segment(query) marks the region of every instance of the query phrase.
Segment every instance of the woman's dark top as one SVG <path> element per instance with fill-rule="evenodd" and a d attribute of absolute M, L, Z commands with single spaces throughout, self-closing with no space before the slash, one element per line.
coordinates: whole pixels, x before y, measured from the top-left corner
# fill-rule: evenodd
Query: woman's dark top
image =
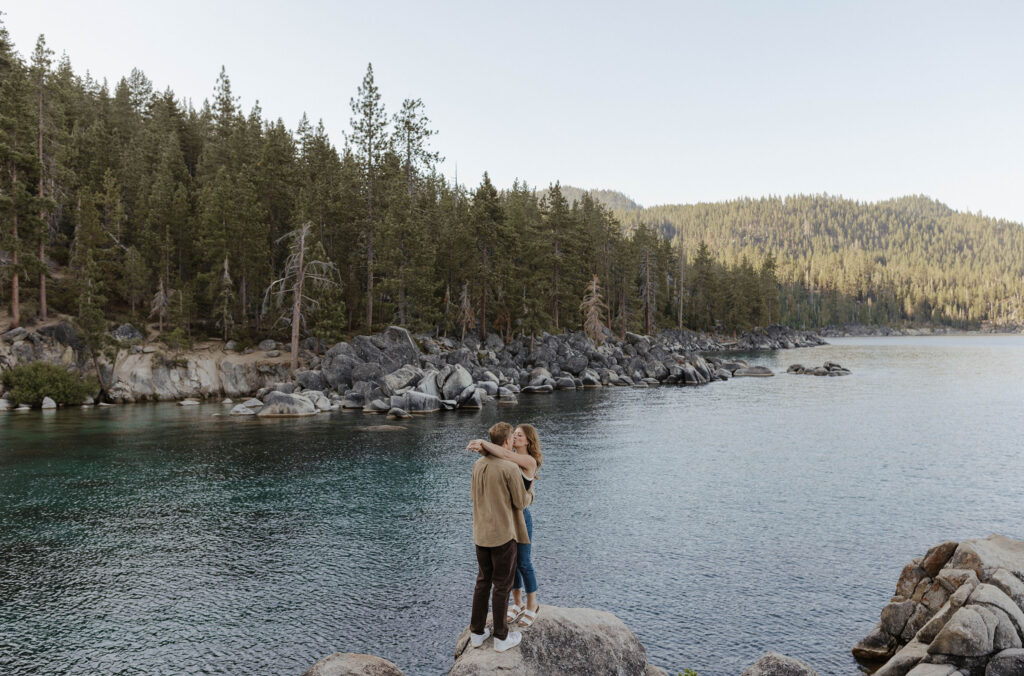
<path fill-rule="evenodd" d="M 528 479 L 525 474 L 521 472 L 524 484 L 524 489 L 529 490 L 531 486 L 532 482 L 532 480 Z"/>

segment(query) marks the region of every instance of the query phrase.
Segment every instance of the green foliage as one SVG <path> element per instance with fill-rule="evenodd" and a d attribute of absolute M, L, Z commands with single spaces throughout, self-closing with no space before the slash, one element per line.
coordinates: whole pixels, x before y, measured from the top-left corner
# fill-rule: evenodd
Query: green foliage
<path fill-rule="evenodd" d="M 190 349 L 192 342 L 190 337 L 180 325 L 166 335 L 161 335 L 161 339 L 172 349 L 180 351 Z"/>
<path fill-rule="evenodd" d="M 347 314 L 343 290 L 339 285 L 333 285 L 319 291 L 316 309 L 311 313 L 312 317 L 309 325 L 310 333 L 325 342 L 332 345 L 343 340 L 346 334 L 347 320 Z"/>
<path fill-rule="evenodd" d="M 678 676 L 700 676 L 696 670 L 690 668 L 686 668 L 683 672 L 679 672 Z"/>
<path fill-rule="evenodd" d="M 51 397 L 58 405 L 73 405 L 81 403 L 96 390 L 95 381 L 83 378 L 71 373 L 59 365 L 39 361 L 20 365 L 3 372 L 2 379 L 5 388 L 9 389 L 11 398 L 18 403 L 39 406 L 45 397 Z"/>
<path fill-rule="evenodd" d="M 264 120 L 259 106 L 243 112 L 226 71 L 219 71 L 211 99 L 196 107 L 167 90 L 159 93 L 137 68 L 110 87 L 73 71 L 67 58 L 54 63 L 43 39 L 28 62 L 18 55 L 0 23 L 0 251 L 0 295 L 28 319 L 42 311 L 42 257 L 61 264 L 48 290 L 48 301 L 92 328 L 94 354 L 103 351 L 104 320 L 148 312 L 162 333 L 168 323 L 183 335 L 265 335 L 272 328 L 259 311 L 264 289 L 287 274 L 291 252 L 281 238 L 305 222 L 340 284 L 308 318 L 307 328 L 327 339 L 397 323 L 415 330 L 460 335 L 465 331 L 531 334 L 581 329 L 580 300 L 596 274 L 603 302 L 585 317 L 618 333 L 683 327 L 731 332 L 774 323 L 813 327 L 837 323 L 941 323 L 965 328 L 983 322 L 1024 324 L 1024 230 L 1017 224 L 960 213 L 920 196 L 867 204 L 824 195 L 643 208 L 619 192 L 582 190 L 555 183 L 540 191 L 519 180 L 506 190 L 494 185 L 487 174 L 464 185 L 436 173 L 440 156 L 429 144 L 436 138 L 422 100 L 405 98 L 397 115 L 388 115 L 371 66 L 351 100 L 351 128 L 340 148 L 305 114 L 293 134 L 283 120 Z M 42 158 L 38 153 L 39 110 L 43 115 Z"/>

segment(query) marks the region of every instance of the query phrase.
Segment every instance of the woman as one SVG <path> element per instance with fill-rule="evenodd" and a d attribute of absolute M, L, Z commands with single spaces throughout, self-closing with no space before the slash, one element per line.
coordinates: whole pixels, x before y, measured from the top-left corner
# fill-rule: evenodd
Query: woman
<path fill-rule="evenodd" d="M 489 454 L 515 463 L 520 466 L 525 488 L 529 490 L 543 461 L 539 439 L 535 428 L 528 424 L 521 424 L 514 431 L 512 437 L 512 451 L 483 439 L 475 439 L 468 445 L 471 450 Z M 518 544 L 516 577 L 513 592 L 513 603 L 508 610 L 509 622 L 518 622 L 520 627 L 530 627 L 538 615 L 539 605 L 537 598 L 537 583 L 531 559 L 531 544 Z M 531 543 L 533 538 L 532 519 L 529 508 L 524 508 L 523 514 Z M 526 592 L 526 606 L 523 606 L 523 588 Z"/>

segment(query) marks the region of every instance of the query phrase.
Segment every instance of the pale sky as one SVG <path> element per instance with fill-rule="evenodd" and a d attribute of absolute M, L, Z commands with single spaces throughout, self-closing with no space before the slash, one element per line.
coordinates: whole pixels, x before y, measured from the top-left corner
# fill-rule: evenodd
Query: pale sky
<path fill-rule="evenodd" d="M 258 99 L 265 115 L 294 129 L 303 111 L 323 121 L 333 141 L 340 147 L 351 116 L 349 105 L 370 61 L 389 113 L 397 111 L 403 98 L 421 98 L 435 130 L 434 147 L 447 157 L 442 171 L 473 187 L 486 169 L 498 186 L 507 187 L 518 177 L 539 188 L 556 180 L 579 187 L 619 189 L 645 206 L 800 193 L 829 193 L 869 201 L 910 194 L 926 194 L 957 208 L 1024 223 L 1024 2 L 869 1 L 738 2 L 317 2 L 312 0 L 228 2 L 181 0 L 171 3 L 114 1 L 6 0 L 4 20 L 21 54 L 28 57 L 40 32 L 58 55 L 66 51 L 76 72 L 115 82 L 136 66 L 157 86 L 199 103 L 210 96 L 223 64 L 246 111 Z"/>

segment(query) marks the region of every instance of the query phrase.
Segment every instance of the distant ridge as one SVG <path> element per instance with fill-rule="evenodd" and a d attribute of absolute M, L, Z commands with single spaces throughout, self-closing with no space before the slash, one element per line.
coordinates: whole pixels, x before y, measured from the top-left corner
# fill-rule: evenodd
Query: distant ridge
<path fill-rule="evenodd" d="M 592 198 L 609 210 L 614 211 L 628 212 L 642 209 L 643 207 L 622 192 L 604 189 L 587 189 L 565 185 L 560 185 L 560 190 L 569 204 L 580 200 L 584 194 L 589 193 Z M 535 192 L 539 198 L 545 197 L 549 189 L 543 189 Z"/>

